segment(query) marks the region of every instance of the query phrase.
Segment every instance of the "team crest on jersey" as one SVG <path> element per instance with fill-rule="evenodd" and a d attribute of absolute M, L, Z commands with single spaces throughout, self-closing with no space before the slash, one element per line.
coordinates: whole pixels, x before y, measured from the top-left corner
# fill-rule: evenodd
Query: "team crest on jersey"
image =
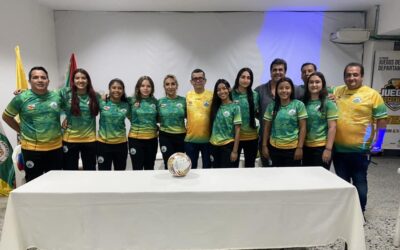
<path fill-rule="evenodd" d="M 192 101 L 188 101 L 188 106 L 192 106 Z"/>
<path fill-rule="evenodd" d="M 10 148 L 9 147 L 4 141 L 0 140 L 0 163 L 2 164 L 6 161 L 9 156 L 10 152 Z"/>
<path fill-rule="evenodd" d="M 156 109 L 156 105 L 155 104 L 151 104 L 150 106 L 151 108 Z"/>
<path fill-rule="evenodd" d="M 167 104 L 163 103 L 159 106 L 162 108 L 168 107 L 167 106 Z"/>
<path fill-rule="evenodd" d="M 104 109 L 106 111 L 110 110 L 110 106 L 104 106 L 103 110 Z"/>
<path fill-rule="evenodd" d="M 101 163 L 99 164 L 104 163 L 104 157 L 103 156 L 99 156 L 97 159 L 98 163 Z"/>
<path fill-rule="evenodd" d="M 288 112 L 288 114 L 292 116 L 296 114 L 296 110 L 294 109 L 290 109 Z"/>
<path fill-rule="evenodd" d="M 208 107 L 210 105 L 208 101 L 205 101 L 204 104 L 205 107 Z"/>
<path fill-rule="evenodd" d="M 183 107 L 182 103 L 177 103 L 176 106 L 178 108 L 182 108 Z"/>
<path fill-rule="evenodd" d="M 137 108 L 141 105 L 140 104 L 139 102 L 135 102 L 134 106 Z"/>
<path fill-rule="evenodd" d="M 127 112 L 127 109 L 120 109 L 120 112 L 125 113 Z"/>
<path fill-rule="evenodd" d="M 229 111 L 225 111 L 224 113 L 223 111 L 223 116 L 225 117 L 229 117 L 230 113 Z"/>
<path fill-rule="evenodd" d="M 359 97 L 357 97 L 353 99 L 352 102 L 355 103 L 361 103 L 362 99 Z"/>
<path fill-rule="evenodd" d="M 35 164 L 34 163 L 33 161 L 27 161 L 25 165 L 26 165 L 27 168 L 33 168 Z"/>
<path fill-rule="evenodd" d="M 49 106 L 53 109 L 57 109 L 58 108 L 58 104 L 55 102 L 51 102 Z"/>
<path fill-rule="evenodd" d="M 27 106 L 28 110 L 34 110 L 35 108 L 35 104 L 31 104 Z"/>

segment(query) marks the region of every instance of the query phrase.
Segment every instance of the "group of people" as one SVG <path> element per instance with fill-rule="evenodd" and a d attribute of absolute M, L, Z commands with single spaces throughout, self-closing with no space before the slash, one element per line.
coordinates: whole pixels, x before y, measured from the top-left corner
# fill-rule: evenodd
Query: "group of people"
<path fill-rule="evenodd" d="M 363 211 L 366 203 L 367 185 L 367 173 L 370 149 L 379 150 L 385 132 L 387 112 L 383 101 L 378 92 L 362 84 L 364 69 L 360 63 L 349 63 L 344 70 L 344 85 L 335 88 L 329 93 L 324 76 L 313 63 L 304 63 L 300 69 L 304 84 L 296 85 L 286 76 L 287 64 L 285 60 L 277 58 L 270 65 L 271 80 L 253 89 L 253 71 L 249 68 L 242 68 L 238 73 L 232 88 L 226 79 L 216 80 L 213 92 L 206 90 L 206 73 L 200 69 L 192 70 L 191 77 L 192 90 L 184 97 L 177 95 L 178 81 L 174 75 L 166 75 L 163 82 L 165 96 L 157 100 L 154 96 L 155 85 L 151 77 L 143 76 L 138 79 L 133 96 L 128 97 L 125 92 L 125 85 L 121 79 L 112 79 L 108 86 L 109 93 L 103 97 L 94 90 L 88 71 L 78 68 L 73 74 L 71 86 L 52 91 L 48 90 L 49 80 L 48 73 L 44 67 L 33 67 L 29 73 L 30 89 L 15 96 L 4 111 L 3 120 L 20 135 L 27 182 L 50 170 L 78 170 L 79 155 L 85 170 L 112 170 L 125 170 L 128 152 L 131 158 L 133 170 L 153 170 L 159 143 L 165 166 L 169 157 L 176 152 L 185 152 L 191 159 L 193 168 L 197 168 L 198 157 L 201 152 L 203 168 L 238 167 L 242 150 L 245 167 L 255 167 L 255 160 L 259 154 L 263 166 L 322 166 L 329 169 L 332 158 L 337 175 L 357 186 Z M 127 137 L 125 122 L 127 118 L 131 125 Z M 96 118 L 99 114 L 99 128 L 96 132 Z M 65 112 L 65 119 L 60 123 L 61 114 Z M 376 125 L 376 136 L 374 140 L 374 121 Z M 13 118 L 19 115 L 20 123 Z"/>

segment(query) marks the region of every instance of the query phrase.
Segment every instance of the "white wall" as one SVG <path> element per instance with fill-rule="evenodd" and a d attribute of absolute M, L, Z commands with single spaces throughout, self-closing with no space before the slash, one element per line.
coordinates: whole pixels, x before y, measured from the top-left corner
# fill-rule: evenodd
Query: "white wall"
<path fill-rule="evenodd" d="M 207 88 L 211 89 L 218 78 L 225 78 L 232 83 L 238 70 L 242 67 L 247 66 L 251 67 L 255 74 L 254 86 L 259 85 L 264 70 L 269 71 L 269 65 L 272 60 L 264 60 L 257 43 L 264 23 L 265 12 L 219 13 L 152 13 L 130 12 L 98 12 L 56 11 L 55 20 L 57 43 L 57 50 L 59 58 L 59 72 L 65 73 L 71 52 L 76 53 L 78 66 L 87 69 L 97 90 L 105 90 L 109 80 L 115 77 L 122 78 L 127 86 L 127 93 L 132 94 L 138 78 L 143 75 L 150 75 L 156 83 L 156 98 L 164 95 L 162 88 L 162 78 L 169 73 L 176 74 L 180 85 L 180 94 L 183 95 L 192 88 L 189 82 L 191 70 L 198 67 L 205 70 L 208 78 Z M 313 50 L 320 50 L 321 70 L 327 74 L 329 81 L 335 84 L 342 83 L 342 72 L 344 65 L 351 61 L 361 61 L 363 49 L 362 45 L 342 45 L 334 44 L 329 41 L 329 34 L 343 27 L 364 27 L 364 13 L 325 13 L 323 23 L 323 35 L 317 46 L 308 49 Z M 304 36 L 308 29 L 301 22 L 294 27 L 303 32 L 303 37 L 299 40 L 293 39 L 292 47 L 314 37 Z M 276 31 L 276 43 L 282 43 L 286 41 L 279 41 L 279 37 L 288 30 L 284 19 L 280 27 L 270 27 Z M 300 65 L 294 65 L 289 61 L 289 68 L 295 71 L 290 77 L 299 83 L 300 75 Z M 301 52 L 294 49 L 286 47 L 276 55 L 283 57 L 291 50 L 296 54 Z M 272 45 L 270 50 L 276 50 Z M 309 60 L 305 57 L 303 62 Z"/>
<path fill-rule="evenodd" d="M 31 0 L 1 0 L 0 5 L 0 32 L 1 36 L 0 43 L 0 87 L 1 91 L 0 106 L 1 114 L 13 96 L 12 94 L 16 87 L 15 62 L 15 56 L 14 47 L 19 44 L 24 67 L 27 75 L 31 67 L 41 65 L 47 69 L 50 75 L 51 85 L 59 82 L 57 60 L 55 37 L 54 15 L 51 9 L 42 6 Z M 16 145 L 16 134 L 2 121 L 5 132 L 12 144 Z"/>
<path fill-rule="evenodd" d="M 387 0 L 380 6 L 379 19 L 379 23 L 377 29 L 377 33 L 380 35 L 395 35 L 400 36 L 400 26 L 399 17 L 400 5 L 400 1 L 396 0 Z"/>

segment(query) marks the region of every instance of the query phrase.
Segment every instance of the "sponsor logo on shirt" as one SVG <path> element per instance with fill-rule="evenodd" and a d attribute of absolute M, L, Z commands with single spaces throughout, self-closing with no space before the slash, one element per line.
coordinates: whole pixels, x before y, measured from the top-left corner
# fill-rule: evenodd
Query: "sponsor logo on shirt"
<path fill-rule="evenodd" d="M 104 106 L 103 110 L 104 109 L 106 111 L 110 110 L 110 106 Z"/>
<path fill-rule="evenodd" d="M 35 108 L 35 104 L 31 104 L 27 106 L 28 110 L 34 110 Z"/>
<path fill-rule="evenodd" d="M 162 108 L 164 108 L 168 106 L 164 103 L 163 103 L 159 106 Z"/>

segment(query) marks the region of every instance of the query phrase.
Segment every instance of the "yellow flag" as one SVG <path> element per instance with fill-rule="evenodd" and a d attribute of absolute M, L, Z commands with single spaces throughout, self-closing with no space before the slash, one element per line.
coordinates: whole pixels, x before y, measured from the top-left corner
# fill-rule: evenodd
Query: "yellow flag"
<path fill-rule="evenodd" d="M 28 84 L 25 73 L 20 54 L 19 46 L 16 46 L 15 48 L 16 60 L 16 90 L 23 90 L 28 89 Z"/>

